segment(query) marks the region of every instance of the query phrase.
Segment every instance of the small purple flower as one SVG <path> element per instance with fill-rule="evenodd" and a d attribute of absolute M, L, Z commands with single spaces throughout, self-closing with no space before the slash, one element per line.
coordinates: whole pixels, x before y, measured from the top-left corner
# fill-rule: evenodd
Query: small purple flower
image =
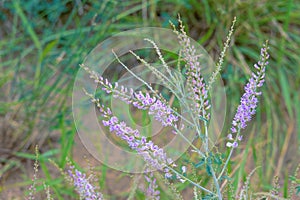
<path fill-rule="evenodd" d="M 227 142 L 226 145 L 228 147 L 236 148 L 238 145 L 238 144 L 235 140 L 234 142 L 230 143 L 232 142 Z"/>
<path fill-rule="evenodd" d="M 263 48 L 261 50 L 261 60 L 256 64 L 254 66 L 257 70 L 257 72 L 252 74 L 248 82 L 244 88 L 245 92 L 241 98 L 240 103 L 240 104 L 237 109 L 237 111 L 234 118 L 232 122 L 231 132 L 237 134 L 238 130 L 245 129 L 247 125 L 247 123 L 251 120 L 253 115 L 255 114 L 258 101 L 258 96 L 260 96 L 262 92 L 258 92 L 258 89 L 263 86 L 265 75 L 265 69 L 268 64 L 268 61 L 269 55 L 267 51 L 268 49 L 267 45 L 265 44 Z M 225 146 L 232 147 L 237 147 L 238 143 L 235 141 L 234 143 L 228 142 Z M 229 140 L 233 140 L 232 135 L 233 134 L 229 134 L 228 137 Z M 237 140 L 241 141 L 242 140 L 242 136 L 238 136 Z"/>
<path fill-rule="evenodd" d="M 232 136 L 232 134 L 228 134 L 227 137 L 228 140 L 234 140 Z"/>
<path fill-rule="evenodd" d="M 241 135 L 239 135 L 237 139 L 240 141 L 242 140 L 243 136 Z"/>

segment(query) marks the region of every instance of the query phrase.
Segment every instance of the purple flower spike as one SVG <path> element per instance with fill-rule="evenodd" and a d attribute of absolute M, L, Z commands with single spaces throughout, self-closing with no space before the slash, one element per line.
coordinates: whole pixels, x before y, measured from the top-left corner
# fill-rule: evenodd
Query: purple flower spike
<path fill-rule="evenodd" d="M 95 72 L 91 71 L 87 68 L 83 68 L 90 73 L 91 78 L 95 79 L 95 82 L 101 85 L 101 89 L 108 94 L 113 94 L 113 98 L 118 98 L 127 104 L 131 104 L 135 107 L 142 110 L 149 110 L 148 114 L 153 115 L 156 120 L 160 122 L 164 126 L 176 126 L 176 122 L 179 120 L 178 117 L 166 102 L 162 98 L 161 100 L 151 96 L 147 91 L 144 95 L 141 91 L 136 92 L 131 88 L 127 88 L 122 85 L 119 88 L 119 84 L 116 82 L 114 85 L 107 80 L 100 76 Z M 103 122 L 106 124 L 109 122 Z"/>
<path fill-rule="evenodd" d="M 240 103 L 240 104 L 237 109 L 237 111 L 234 118 L 232 122 L 231 132 L 237 134 L 238 130 L 245 129 L 247 125 L 247 123 L 251 120 L 253 115 L 255 114 L 258 101 L 258 96 L 262 95 L 260 94 L 262 93 L 258 91 L 259 88 L 263 86 L 265 75 L 265 69 L 268 64 L 268 60 L 269 56 L 268 51 L 267 53 L 268 48 L 267 44 L 264 44 L 264 46 L 261 50 L 261 59 L 258 63 L 254 65 L 255 69 L 257 69 L 256 73 L 252 73 L 252 75 L 249 80 L 244 89 L 245 92 L 241 98 Z M 228 142 L 225 146 L 232 147 L 237 147 L 237 144 Z M 238 136 L 237 140 L 241 141 L 242 140 L 242 136 Z M 230 133 L 227 138 L 232 139 L 232 135 Z"/>
<path fill-rule="evenodd" d="M 158 190 L 158 186 L 156 182 L 156 178 L 154 178 L 153 172 L 149 172 L 151 173 L 149 175 L 145 174 L 145 179 L 148 183 L 148 187 L 146 191 L 145 192 L 147 199 L 152 200 L 159 200 L 160 198 L 160 191 Z"/>
<path fill-rule="evenodd" d="M 86 178 L 86 174 L 83 173 L 75 169 L 75 173 L 74 170 L 73 172 L 74 166 L 71 166 L 69 171 L 68 172 L 69 175 L 72 180 L 74 187 L 75 185 L 75 189 L 79 194 L 81 199 L 90 200 L 101 200 L 103 199 L 103 195 L 101 193 L 97 192 L 95 187 L 89 183 L 89 179 L 91 179 L 91 177 Z"/>
<path fill-rule="evenodd" d="M 193 111 L 200 117 L 204 118 L 208 120 L 209 120 L 211 114 L 207 111 L 210 109 L 210 103 L 208 99 L 208 91 L 205 83 L 203 78 L 201 74 L 201 68 L 199 60 L 199 55 L 196 55 L 196 50 L 194 46 L 193 45 L 192 46 L 189 38 L 186 34 L 184 30 L 181 30 L 180 34 L 178 31 L 178 36 L 179 42 L 182 47 L 182 52 L 183 58 L 186 63 L 187 72 L 186 73 L 188 79 L 187 79 L 190 87 L 189 88 L 190 92 L 193 94 L 192 99 L 194 103 L 193 107 L 194 107 Z"/>
<path fill-rule="evenodd" d="M 123 140 L 126 141 L 130 148 L 137 151 L 138 154 L 142 156 L 145 161 L 153 168 L 158 170 L 164 172 L 166 177 L 169 177 L 170 173 L 168 166 L 169 165 L 175 166 L 173 163 L 172 159 L 168 158 L 166 154 L 163 149 L 154 144 L 151 140 L 147 141 L 146 137 L 141 137 L 138 131 L 131 128 L 127 126 L 125 122 L 120 122 L 117 117 L 109 115 L 105 110 L 103 104 L 100 109 L 102 116 L 106 119 L 102 121 L 104 126 L 109 127 L 110 132 L 113 132 L 119 137 Z"/>

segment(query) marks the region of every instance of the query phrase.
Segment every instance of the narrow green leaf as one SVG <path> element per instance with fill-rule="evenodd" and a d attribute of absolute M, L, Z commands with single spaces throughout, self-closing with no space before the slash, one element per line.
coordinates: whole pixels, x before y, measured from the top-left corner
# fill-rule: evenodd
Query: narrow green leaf
<path fill-rule="evenodd" d="M 209 176 L 212 176 L 212 173 L 211 168 L 207 163 L 206 167 L 206 171 Z"/>
<path fill-rule="evenodd" d="M 54 40 L 47 44 L 44 48 L 42 52 L 42 59 L 44 59 L 47 54 L 53 49 L 58 42 L 58 39 L 57 39 L 55 40 Z"/>
<path fill-rule="evenodd" d="M 26 16 L 21 7 L 19 1 L 13 1 L 13 4 L 17 14 L 18 14 L 21 19 L 24 26 L 24 27 L 27 31 L 34 43 L 36 47 L 39 51 L 42 49 L 41 43 L 40 43 L 37 35 L 34 31 Z"/>
<path fill-rule="evenodd" d="M 285 102 L 284 102 L 288 111 L 288 113 L 290 116 L 291 117 L 293 116 L 292 107 L 291 95 L 290 86 L 289 82 L 288 82 L 286 74 L 282 68 L 279 72 L 279 80 L 282 94 Z"/>
<path fill-rule="evenodd" d="M 203 158 L 201 161 L 195 164 L 195 168 L 198 168 L 202 166 L 205 162 L 205 160 Z"/>

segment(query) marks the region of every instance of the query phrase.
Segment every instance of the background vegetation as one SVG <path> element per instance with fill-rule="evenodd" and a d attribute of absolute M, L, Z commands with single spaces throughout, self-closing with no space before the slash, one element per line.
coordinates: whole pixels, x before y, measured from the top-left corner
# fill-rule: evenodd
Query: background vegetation
<path fill-rule="evenodd" d="M 218 58 L 234 15 L 238 19 L 233 39 L 224 64 L 222 77 L 226 85 L 229 111 L 223 137 L 227 135 L 228 127 L 240 98 L 244 84 L 259 57 L 259 50 L 263 42 L 268 38 L 270 46 L 270 64 L 267 70 L 266 84 L 263 88 L 263 94 L 256 117 L 245 132 L 246 138 L 233 160 L 234 164 L 229 169 L 236 189 L 255 166 L 261 166 L 251 180 L 256 189 L 267 191 L 272 189 L 272 181 L 275 175 L 279 176 L 279 183 L 283 196 L 287 196 L 287 184 L 299 161 L 300 121 L 300 2 L 291 0 L 285 1 L 242 1 L 234 0 L 224 1 L 170 0 L 116 1 L 54 0 L 50 1 L 32 0 L 25 1 L 17 0 L 8 1 L 2 0 L 0 4 L 0 130 L 0 199 L 22 199 L 31 182 L 35 145 L 38 144 L 41 152 L 39 160 L 41 165 L 41 181 L 49 185 L 55 199 L 75 199 L 74 193 L 47 158 L 53 159 L 63 169 L 66 164 L 65 157 L 77 161 L 82 158 L 84 150 L 76 145 L 76 130 L 72 119 L 71 96 L 74 79 L 79 66 L 85 57 L 97 44 L 115 33 L 139 27 L 155 26 L 169 28 L 169 19 L 175 23 L 179 12 L 185 24 L 189 35 L 203 45 L 213 58 Z M 107 199 L 119 199 L 127 197 L 131 191 L 125 187 L 127 180 L 132 180 L 130 175 L 114 171 L 98 163 L 97 165 L 101 175 L 98 181 L 104 194 L 112 195 Z M 117 181 L 120 183 L 118 189 L 112 187 Z M 225 147 L 220 143 L 221 150 L 226 153 Z"/>

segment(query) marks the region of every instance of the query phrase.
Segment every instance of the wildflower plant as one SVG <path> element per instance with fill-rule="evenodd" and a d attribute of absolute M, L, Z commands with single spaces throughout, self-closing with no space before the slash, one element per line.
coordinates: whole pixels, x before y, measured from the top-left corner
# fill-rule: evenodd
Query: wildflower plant
<path fill-rule="evenodd" d="M 216 74 L 220 72 L 223 59 L 230 41 L 230 38 L 233 32 L 233 25 L 232 27 L 219 60 L 219 65 L 207 85 L 201 73 L 201 64 L 199 60 L 199 55 L 196 55 L 195 47 L 191 45 L 190 40 L 185 31 L 181 20 L 179 19 L 180 27 L 180 31 L 171 23 L 177 36 L 180 44 L 182 48 L 180 54 L 185 64 L 186 73 L 185 71 L 186 80 L 181 79 L 172 72 L 163 57 L 158 47 L 155 42 L 149 39 L 144 39 L 152 44 L 166 73 L 161 72 L 131 50 L 131 52 L 138 60 L 144 64 L 161 80 L 171 86 L 170 89 L 180 101 L 190 117 L 189 120 L 185 118 L 168 104 L 167 100 L 144 81 L 130 70 L 119 58 L 115 52 L 113 52 L 119 63 L 135 77 L 143 82 L 147 87 L 148 91 L 135 91 L 117 83 L 113 83 L 91 70 L 86 66 L 82 64 L 82 68 L 87 71 L 94 80 L 103 91 L 141 110 L 147 110 L 149 115 L 153 115 L 155 120 L 159 121 L 164 127 L 168 126 L 172 128 L 174 133 L 181 135 L 183 139 L 186 139 L 181 131 L 186 127 L 178 127 L 178 120 L 185 121 L 196 133 L 204 146 L 203 150 L 193 145 L 193 141 L 190 141 L 192 152 L 196 153 L 206 167 L 208 174 L 212 178 L 213 183 L 211 188 L 206 188 L 186 176 L 186 166 L 181 166 L 184 172 L 179 170 L 175 161 L 168 157 L 164 150 L 149 139 L 141 135 L 139 131 L 130 127 L 123 121 L 114 116 L 111 110 L 103 105 L 100 98 L 95 98 L 94 95 L 87 93 L 98 108 L 102 116 L 102 124 L 110 129 L 109 131 L 125 141 L 131 149 L 136 151 L 147 164 L 147 170 L 157 170 L 164 174 L 165 179 L 172 179 L 175 181 L 188 182 L 205 193 L 207 198 L 216 199 L 223 199 L 221 185 L 224 180 L 223 176 L 233 151 L 238 145 L 238 141 L 241 141 L 242 137 L 240 133 L 245 127 L 255 113 L 258 101 L 257 97 L 262 93 L 258 89 L 263 86 L 265 74 L 265 69 L 268 64 L 268 46 L 266 42 L 261 51 L 261 60 L 254 66 L 257 71 L 252 73 L 252 75 L 245 87 L 245 92 L 242 97 L 232 124 L 231 132 L 228 136 L 228 141 L 225 145 L 231 149 L 227 159 L 222 168 L 217 168 L 212 160 L 215 154 L 209 146 L 210 144 L 208 136 L 208 126 L 210 118 L 210 112 L 211 104 L 209 98 L 209 90 L 214 82 Z M 157 192 L 156 179 L 150 179 L 154 176 L 150 172 L 150 176 L 145 177 L 150 186 L 146 194 L 151 199 L 159 199 L 159 190 Z M 186 85 L 189 91 L 184 91 Z"/>
<path fill-rule="evenodd" d="M 218 62 L 217 66 L 207 84 L 203 78 L 201 64 L 199 57 L 202 55 L 196 55 L 196 50 L 186 33 L 182 22 L 179 17 L 179 30 L 171 23 L 180 45 L 179 59 L 184 62 L 184 78 L 173 72 L 164 59 L 162 53 L 159 48 L 153 40 L 146 38 L 145 41 L 150 43 L 155 51 L 162 65 L 162 70 L 155 67 L 149 63 L 143 58 L 133 51 L 129 51 L 135 58 L 143 64 L 162 82 L 168 85 L 170 90 L 177 98 L 186 114 L 185 116 L 170 105 L 166 99 L 149 84 L 135 73 L 125 64 L 120 59 L 117 54 L 113 51 L 116 60 L 131 74 L 145 85 L 146 85 L 147 91 L 136 91 L 132 88 L 121 85 L 117 82 L 113 83 L 85 65 L 80 65 L 90 76 L 102 91 L 138 109 L 147 111 L 148 115 L 152 116 L 165 127 L 171 127 L 174 134 L 181 136 L 181 139 L 189 143 L 191 150 L 191 154 L 195 154 L 201 162 L 195 163 L 191 162 L 189 166 L 181 165 L 167 155 L 164 149 L 155 144 L 155 142 L 141 134 L 138 130 L 131 127 L 123 121 L 113 114 L 112 110 L 103 104 L 100 98 L 84 90 L 91 100 L 97 107 L 102 116 L 101 121 L 104 126 L 113 134 L 122 140 L 144 160 L 146 164 L 145 177 L 149 187 L 145 193 L 148 199 L 159 199 L 159 192 L 152 170 L 157 170 L 164 175 L 165 179 L 181 183 L 189 183 L 193 185 L 195 189 L 195 199 L 199 198 L 197 190 L 201 192 L 203 198 L 208 199 L 223 199 L 224 195 L 221 186 L 225 182 L 227 166 L 234 150 L 242 139 L 241 131 L 245 128 L 255 113 L 258 102 L 258 97 L 261 93 L 259 89 L 263 86 L 264 82 L 266 67 L 269 59 L 267 41 L 263 46 L 261 50 L 260 60 L 254 66 L 256 71 L 253 72 L 244 89 L 245 90 L 232 123 L 232 126 L 225 145 L 230 148 L 230 152 L 225 162 L 219 156 L 216 147 L 209 137 L 208 128 L 211 117 L 211 104 L 209 92 L 213 85 L 217 75 L 221 70 L 222 63 L 231 38 L 236 20 L 234 20 Z M 212 186 L 208 188 L 201 185 L 198 178 L 194 181 L 188 174 L 187 168 L 193 167 L 197 169 L 202 166 L 205 167 L 208 176 L 212 181 Z M 195 141 L 186 138 L 183 130 L 192 131 L 203 146 L 195 145 Z M 244 198 L 246 194 L 245 188 L 242 193 Z"/>

